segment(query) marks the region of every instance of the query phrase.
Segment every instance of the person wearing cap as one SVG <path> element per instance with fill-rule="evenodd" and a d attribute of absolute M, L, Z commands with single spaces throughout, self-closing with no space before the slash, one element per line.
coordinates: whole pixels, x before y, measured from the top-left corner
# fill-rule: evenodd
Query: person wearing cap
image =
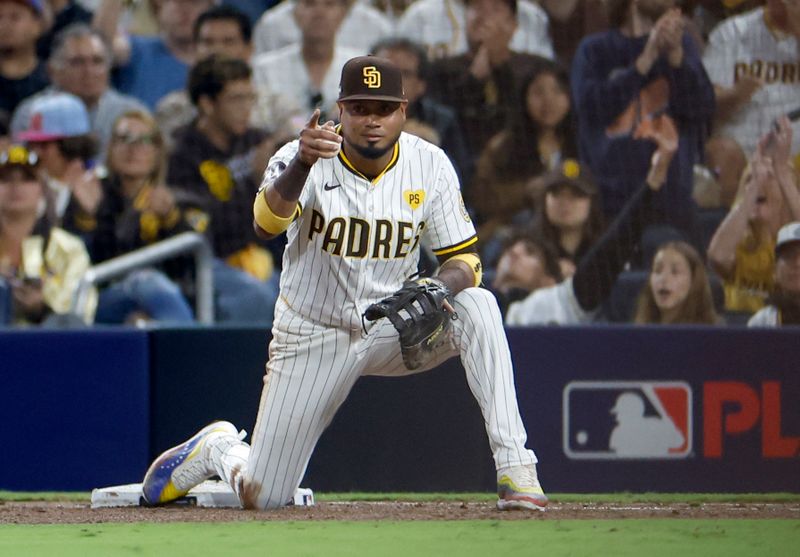
<path fill-rule="evenodd" d="M 5 324 L 18 325 L 29 325 L 45 323 L 70 323 L 72 300 L 82 278 L 90 265 L 89 255 L 82 240 L 54 224 L 47 188 L 38 171 L 39 160 L 35 153 L 20 145 L 13 145 L 0 153 L 0 285 L 0 295 L 5 291 L 8 296 L 0 305 L 0 319 L 3 313 L 8 320 Z M 96 302 L 96 292 L 92 289 L 83 315 L 74 318 L 87 324 L 92 323 Z M 5 312 L 1 309 L 4 304 L 7 308 Z"/>
<path fill-rule="evenodd" d="M 386 59 L 364 55 L 350 60 L 342 68 L 338 101 L 338 128 L 331 119 L 321 124 L 316 108 L 297 139 L 281 148 L 270 161 L 253 206 L 254 226 L 261 237 L 270 238 L 286 232 L 287 242 L 266 378 L 251 446 L 238 439 L 236 427 L 228 422 L 214 422 L 192 439 L 158 456 L 144 477 L 143 496 L 151 505 L 168 502 L 215 473 L 233 487 L 246 508 L 269 509 L 286 505 L 298 487 L 316 443 L 361 375 L 401 376 L 430 369 L 458 354 L 483 415 L 498 475 L 498 509 L 544 510 L 547 501 L 538 479 L 535 454 L 525 446 L 527 435 L 518 410 L 511 359 L 497 302 L 487 290 L 481 288 L 481 263 L 473 248 L 478 238 L 461 198 L 455 170 L 442 149 L 403 131 L 407 101 L 399 68 Z M 427 362 L 412 369 L 405 366 L 396 329 L 389 319 L 366 321 L 365 310 L 400 289 L 417 270 L 420 243 L 427 242 L 441 263 L 437 275 L 421 282 L 451 291 L 452 302 L 444 306 L 456 312 L 445 341 Z M 184 461 L 190 446 L 202 447 Z"/>
<path fill-rule="evenodd" d="M 528 259 L 537 257 L 539 261 L 528 261 L 527 266 L 532 271 L 524 277 L 502 257 L 492 286 L 508 297 L 512 288 L 531 289 L 525 298 L 515 302 L 513 296 L 505 318 L 506 326 L 557 325 L 573 325 L 591 322 L 597 315 L 601 306 L 609 297 L 615 282 L 639 244 L 642 231 L 654 219 L 654 201 L 659 190 L 664 186 L 669 166 L 676 152 L 678 135 L 673 122 L 663 114 L 657 122 L 643 130 L 637 139 L 654 141 L 656 148 L 646 180 L 632 196 L 601 237 L 578 262 L 574 275 L 561 280 L 562 268 L 547 257 L 549 242 L 536 234 L 526 238 Z M 566 176 L 575 181 L 582 173 L 574 161 L 565 161 L 560 172 L 548 176 L 552 184 L 562 183 Z"/>
<path fill-rule="evenodd" d="M 30 118 L 26 129 L 16 134 L 15 139 L 26 143 L 39 157 L 44 178 L 53 194 L 55 215 L 66 229 L 86 236 L 94 230 L 96 224 L 95 217 L 98 206 L 102 198 L 102 190 L 97 173 L 92 167 L 97 153 L 97 141 L 90 129 L 89 118 L 84 103 L 77 97 L 68 93 L 57 92 L 36 98 L 30 107 Z"/>
<path fill-rule="evenodd" d="M 800 325 L 800 221 L 795 221 L 787 224 L 781 228 L 778 234 L 775 250 L 775 261 L 774 278 L 776 287 L 766 306 L 753 315 L 748 322 L 748 327 L 771 327 L 789 325 Z"/>
<path fill-rule="evenodd" d="M 572 276 L 578 263 L 599 239 L 605 227 L 605 223 L 597 188 L 593 181 L 588 175 L 588 169 L 584 167 L 576 160 L 567 158 L 555 169 L 546 174 L 543 178 L 541 186 L 543 190 L 541 202 L 537 204 L 534 228 L 545 240 L 552 242 L 557 251 L 563 276 Z"/>
<path fill-rule="evenodd" d="M 44 31 L 45 25 L 42 0 L 0 0 L 0 109 L 10 114 L 27 97 L 43 89 L 50 83 L 44 61 L 38 58 L 36 47 L 37 41 Z"/>
<path fill-rule="evenodd" d="M 119 115 L 129 110 L 145 110 L 144 104 L 134 97 L 122 94 L 110 85 L 111 55 L 102 35 L 85 23 L 75 23 L 64 28 L 55 37 L 52 54 L 46 63 L 52 82 L 50 86 L 22 102 L 13 113 L 12 128 L 15 133 L 28 128 L 31 114 L 31 105 L 42 96 L 58 92 L 70 93 L 80 98 L 86 107 L 92 132 L 99 143 L 98 152 L 105 152 L 110 139 L 112 124 Z"/>

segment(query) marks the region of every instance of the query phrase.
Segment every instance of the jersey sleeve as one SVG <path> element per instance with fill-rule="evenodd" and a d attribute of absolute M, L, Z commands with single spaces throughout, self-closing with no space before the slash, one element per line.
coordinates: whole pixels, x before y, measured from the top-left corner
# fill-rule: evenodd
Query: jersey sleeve
<path fill-rule="evenodd" d="M 270 159 L 265 170 L 259 190 L 259 194 L 271 183 L 275 181 L 286 168 L 295 156 L 299 148 L 299 139 L 286 144 L 277 151 Z M 303 207 L 307 206 L 307 202 L 312 193 L 308 183 L 313 172 L 309 176 L 298 200 L 298 202 L 301 212 Z"/>
<path fill-rule="evenodd" d="M 443 152 L 438 152 L 441 168 L 436 180 L 430 212 L 428 218 L 427 239 L 431 248 L 435 255 L 442 256 L 455 252 L 475 244 L 477 240 L 475 229 L 465 205 L 456 173 L 452 164 Z"/>

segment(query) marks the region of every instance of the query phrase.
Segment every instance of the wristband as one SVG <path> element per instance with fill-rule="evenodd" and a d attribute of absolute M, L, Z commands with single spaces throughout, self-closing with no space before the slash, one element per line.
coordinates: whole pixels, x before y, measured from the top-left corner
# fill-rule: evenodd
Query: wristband
<path fill-rule="evenodd" d="M 477 287 L 481 284 L 482 278 L 482 264 L 478 255 L 474 253 L 466 253 L 460 254 L 451 257 L 444 262 L 443 266 L 451 261 L 457 260 L 462 261 L 467 264 L 474 274 L 474 282 L 473 286 Z"/>

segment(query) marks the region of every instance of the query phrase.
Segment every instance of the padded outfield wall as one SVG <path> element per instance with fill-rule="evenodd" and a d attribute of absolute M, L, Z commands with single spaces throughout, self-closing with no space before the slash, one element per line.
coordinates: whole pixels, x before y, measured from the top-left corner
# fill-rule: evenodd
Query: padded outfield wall
<path fill-rule="evenodd" d="M 553 492 L 662 491 L 731 492 L 787 491 L 800 493 L 800 331 L 689 327 L 653 328 L 613 326 L 584 328 L 509 329 L 521 411 L 540 462 L 540 474 L 547 490 Z M 213 419 L 224 418 L 251 432 L 260 394 L 268 336 L 259 328 L 162 329 L 158 330 L 18 331 L 0 333 L 0 371 L 3 377 L 1 412 L 5 441 L 0 490 L 73 490 L 140 481 L 151 458 Z M 495 480 L 482 420 L 456 360 L 431 372 L 404 378 L 362 378 L 321 440 L 302 485 L 321 491 L 492 491 Z"/>

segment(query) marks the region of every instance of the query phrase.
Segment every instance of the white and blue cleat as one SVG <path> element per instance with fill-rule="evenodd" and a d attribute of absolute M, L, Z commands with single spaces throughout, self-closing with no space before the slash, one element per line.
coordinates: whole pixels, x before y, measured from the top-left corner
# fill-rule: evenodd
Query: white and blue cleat
<path fill-rule="evenodd" d="M 210 437 L 232 435 L 238 438 L 238 432 L 234 425 L 226 421 L 216 421 L 205 427 L 190 439 L 162 453 L 151 465 L 145 475 L 142 486 L 142 492 L 145 502 L 150 505 L 158 505 L 168 503 L 186 495 L 188 491 L 216 474 L 207 446 Z"/>

